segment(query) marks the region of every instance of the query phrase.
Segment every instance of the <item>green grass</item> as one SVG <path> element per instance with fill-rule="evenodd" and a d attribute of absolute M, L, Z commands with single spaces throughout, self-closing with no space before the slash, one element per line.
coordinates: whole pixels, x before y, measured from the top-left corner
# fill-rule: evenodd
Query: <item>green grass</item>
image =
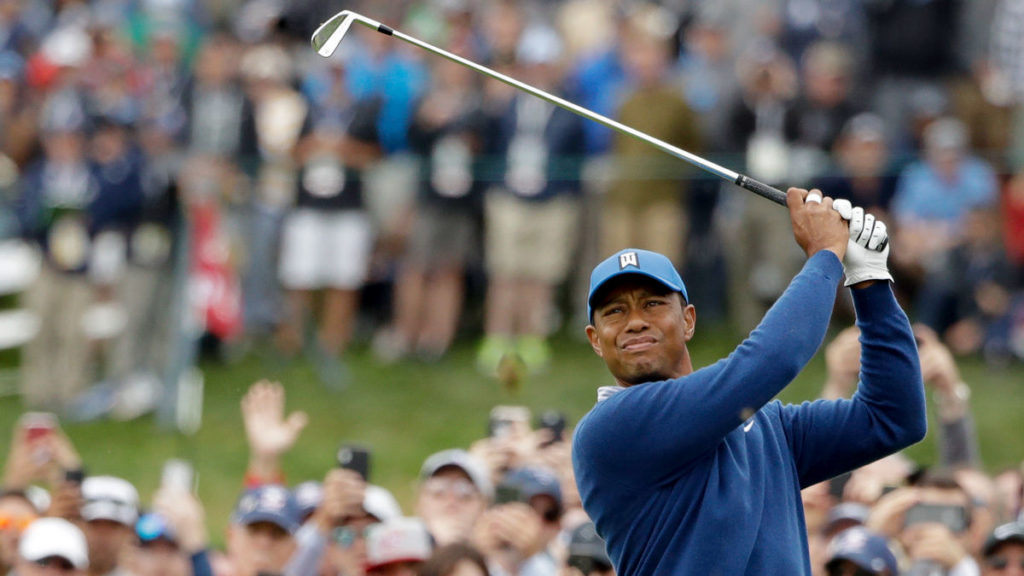
<path fill-rule="evenodd" d="M 550 408 L 563 410 L 573 424 L 593 405 L 596 387 L 610 382 L 603 364 L 579 338 L 563 337 L 554 342 L 556 362 L 548 373 L 530 378 L 515 392 L 477 374 L 473 366 L 473 344 L 461 342 L 448 359 L 436 364 L 407 363 L 384 367 L 374 362 L 364 347 L 350 353 L 351 386 L 338 393 L 320 386 L 311 367 L 302 361 L 284 365 L 253 354 L 231 365 L 204 361 L 205 401 L 202 427 L 193 437 L 161 430 L 151 417 L 131 422 L 104 421 L 66 426 L 67 433 L 78 448 L 91 473 L 120 475 L 133 481 L 146 501 L 158 485 L 162 461 L 173 456 L 192 460 L 199 474 L 199 493 L 208 510 L 208 520 L 215 543 L 221 543 L 228 516 L 237 494 L 248 457 L 238 402 L 251 383 L 265 377 L 283 382 L 287 391 L 287 410 L 305 410 L 311 418 L 296 447 L 283 462 L 290 482 L 321 477 L 332 465 L 338 443 L 352 441 L 366 444 L 374 449 L 372 481 L 391 489 L 408 512 L 411 508 L 417 474 L 424 457 L 437 450 L 454 446 L 466 447 L 485 433 L 488 410 L 498 403 L 524 404 L 537 412 Z M 1020 415 L 1024 413 L 1024 372 L 1019 365 L 995 371 L 974 360 L 965 360 L 962 366 L 964 378 L 974 387 L 973 401 L 985 464 L 991 472 L 1024 461 L 1024 444 L 1020 440 Z M 704 366 L 727 354 L 739 342 L 736 338 L 713 332 L 701 334 L 691 348 L 695 366 Z M 780 399 L 795 402 L 815 398 L 825 375 L 820 352 Z M 1 455 L 6 455 L 10 431 L 22 409 L 18 398 L 0 398 Z M 925 441 L 907 451 L 922 465 L 936 461 L 934 425 Z"/>

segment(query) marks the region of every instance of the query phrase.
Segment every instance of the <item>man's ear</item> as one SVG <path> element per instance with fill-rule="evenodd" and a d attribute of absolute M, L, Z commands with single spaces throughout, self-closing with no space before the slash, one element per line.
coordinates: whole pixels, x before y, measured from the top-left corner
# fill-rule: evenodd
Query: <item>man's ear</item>
<path fill-rule="evenodd" d="M 696 309 L 692 304 L 688 304 L 683 308 L 683 313 L 686 323 L 685 337 L 686 341 L 690 341 L 693 337 L 695 333 L 696 319 Z"/>
<path fill-rule="evenodd" d="M 603 357 L 603 355 L 598 339 L 597 329 L 592 325 L 594 324 L 589 324 L 586 328 L 586 335 L 592 347 L 592 348 L 599 357 Z"/>

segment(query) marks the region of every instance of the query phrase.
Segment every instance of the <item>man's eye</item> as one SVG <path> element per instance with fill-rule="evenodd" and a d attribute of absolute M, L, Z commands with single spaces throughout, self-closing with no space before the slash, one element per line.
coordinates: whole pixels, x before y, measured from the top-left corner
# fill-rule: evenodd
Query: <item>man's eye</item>
<path fill-rule="evenodd" d="M 660 305 L 664 304 L 664 300 L 648 300 L 645 304 L 645 306 L 650 307 L 660 306 Z"/>

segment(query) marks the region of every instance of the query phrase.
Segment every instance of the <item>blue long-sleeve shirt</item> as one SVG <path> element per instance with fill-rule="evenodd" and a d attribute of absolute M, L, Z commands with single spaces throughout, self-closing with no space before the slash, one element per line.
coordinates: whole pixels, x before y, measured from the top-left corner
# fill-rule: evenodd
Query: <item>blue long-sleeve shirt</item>
<path fill-rule="evenodd" d="M 843 266 L 832 252 L 822 251 L 811 257 L 758 327 L 730 356 L 681 378 L 629 387 L 600 401 L 577 425 L 573 445 L 573 465 L 584 508 L 594 521 L 620 576 L 811 574 L 800 489 L 900 450 L 922 439 L 926 431 L 925 403 L 916 346 L 907 317 L 898 305 L 887 282 L 853 291 L 862 345 L 861 382 L 853 398 L 785 405 L 771 399 L 793 380 L 818 349 L 825 336 Z"/>

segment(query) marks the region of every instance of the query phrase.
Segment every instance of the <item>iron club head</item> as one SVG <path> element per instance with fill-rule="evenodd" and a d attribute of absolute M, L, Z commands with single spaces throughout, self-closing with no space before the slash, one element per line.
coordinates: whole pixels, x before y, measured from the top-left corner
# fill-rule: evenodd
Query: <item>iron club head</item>
<path fill-rule="evenodd" d="M 311 41 L 312 45 L 319 55 L 327 58 L 333 54 L 348 31 L 353 22 L 357 22 L 369 28 L 379 31 L 384 31 L 384 27 L 380 23 L 359 14 L 346 10 L 337 14 L 319 26 L 312 36 Z"/>

